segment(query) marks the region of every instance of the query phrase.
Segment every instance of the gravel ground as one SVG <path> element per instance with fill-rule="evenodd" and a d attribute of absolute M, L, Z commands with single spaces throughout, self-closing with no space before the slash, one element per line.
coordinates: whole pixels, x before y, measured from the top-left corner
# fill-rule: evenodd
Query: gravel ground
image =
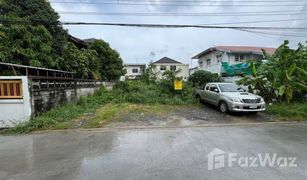
<path fill-rule="evenodd" d="M 140 112 L 138 113 L 134 112 L 122 115 L 122 116 L 119 120 L 106 125 L 106 127 L 119 127 L 142 126 L 168 126 L 172 127 L 193 126 L 208 124 L 248 123 L 266 122 L 270 122 L 279 121 L 273 116 L 269 115 L 265 113 L 252 114 L 244 113 L 236 113 L 224 114 L 220 113 L 216 107 L 210 105 L 204 104 L 199 105 L 181 106 L 180 107 L 176 106 L 167 113 L 162 115 L 160 114 L 148 114 Z"/>

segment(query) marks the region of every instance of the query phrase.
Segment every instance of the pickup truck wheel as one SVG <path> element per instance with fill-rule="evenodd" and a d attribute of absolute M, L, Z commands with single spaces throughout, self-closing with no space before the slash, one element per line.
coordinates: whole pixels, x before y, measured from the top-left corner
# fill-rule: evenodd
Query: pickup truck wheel
<path fill-rule="evenodd" d="M 226 103 L 222 101 L 222 102 L 219 103 L 219 110 L 223 113 L 227 113 L 228 111 L 228 107 Z"/>

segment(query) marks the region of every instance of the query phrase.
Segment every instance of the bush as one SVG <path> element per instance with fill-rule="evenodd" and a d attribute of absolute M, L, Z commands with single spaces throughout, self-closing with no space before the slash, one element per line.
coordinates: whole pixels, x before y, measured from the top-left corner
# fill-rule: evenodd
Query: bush
<path fill-rule="evenodd" d="M 194 101 L 193 91 L 192 87 L 185 85 L 183 91 L 173 91 L 173 84 L 165 80 L 163 80 L 154 84 L 148 84 L 142 81 L 130 81 L 120 82 L 115 85 L 112 93 L 116 102 L 122 102 L 141 103 L 150 104 L 154 103 L 171 104 L 186 104 L 193 103 Z"/>
<path fill-rule="evenodd" d="M 207 83 L 212 82 L 220 82 L 221 80 L 221 79 L 217 73 L 212 73 L 207 71 L 201 70 L 199 70 L 197 71 L 191 75 L 190 76 L 188 79 L 188 82 L 192 87 L 203 88 Z"/>
<path fill-rule="evenodd" d="M 267 107 L 267 112 L 270 114 L 276 115 L 281 118 L 287 120 L 307 120 L 307 103 L 292 103 L 288 104 L 284 103 L 275 103 Z"/>

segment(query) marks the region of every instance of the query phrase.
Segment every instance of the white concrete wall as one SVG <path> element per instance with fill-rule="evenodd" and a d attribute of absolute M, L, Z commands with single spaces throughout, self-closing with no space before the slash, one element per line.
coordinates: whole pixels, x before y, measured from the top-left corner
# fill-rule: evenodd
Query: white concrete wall
<path fill-rule="evenodd" d="M 238 64 L 244 62 L 245 62 L 248 60 L 260 60 L 262 59 L 262 55 L 245 54 L 235 54 L 218 51 L 217 51 L 209 53 L 205 56 L 201 57 L 198 61 L 198 69 L 201 70 L 205 70 L 211 72 L 220 74 L 222 70 L 221 66 L 221 62 L 228 62 L 230 66 L 231 65 Z M 235 61 L 235 59 L 236 55 L 243 55 L 243 60 L 241 61 Z M 222 61 L 220 62 L 217 61 L 217 55 L 221 55 L 222 57 Z M 208 67 L 207 62 L 208 58 L 209 59 L 211 60 L 211 63 Z"/>
<path fill-rule="evenodd" d="M 221 72 L 221 63 L 222 62 L 227 62 L 229 59 L 227 54 L 222 52 L 216 52 L 218 51 L 210 53 L 205 56 L 201 57 L 198 61 L 198 69 L 201 70 L 210 71 L 208 72 L 216 73 L 220 74 Z M 221 62 L 218 63 L 217 57 L 219 55 L 221 55 Z M 207 65 L 207 60 L 210 59 L 210 65 Z"/>
<path fill-rule="evenodd" d="M 160 70 L 161 65 L 162 66 L 166 66 L 166 70 L 170 70 L 170 66 L 176 66 L 176 70 L 181 70 L 177 75 L 177 77 L 182 77 L 184 81 L 188 81 L 187 80 L 189 76 L 189 65 L 187 64 L 176 64 L 169 63 L 161 64 L 163 63 L 158 63 L 153 65 L 157 66 L 156 67 L 157 76 L 159 79 L 163 76 L 161 75 L 166 71 Z"/>
<path fill-rule="evenodd" d="M 123 68 L 126 69 L 127 74 L 126 72 L 125 76 L 132 76 L 141 75 L 142 74 L 141 69 L 141 67 L 139 66 L 128 66 L 126 67 Z M 138 73 L 133 73 L 133 69 L 137 69 L 138 71 Z"/>
<path fill-rule="evenodd" d="M 228 54 L 229 60 L 229 65 L 239 64 L 245 62 L 249 60 L 261 60 L 264 58 L 262 57 L 264 56 L 260 55 L 246 54 Z M 235 59 L 236 55 L 241 55 L 243 56 L 243 60 L 241 61 L 235 61 Z"/>
<path fill-rule="evenodd" d="M 145 69 L 141 67 L 146 65 L 144 64 L 145 65 L 140 66 L 142 65 L 125 65 L 124 68 L 126 70 L 126 74 L 125 75 L 120 77 L 120 81 L 125 81 L 125 79 L 134 79 L 138 76 L 142 75 L 142 71 Z M 137 73 L 133 73 L 133 69 L 137 69 L 138 71 Z"/>
<path fill-rule="evenodd" d="M 6 80 L 4 79 L 13 80 L 22 80 L 23 99 L 0 99 L 0 128 L 12 127 L 20 123 L 25 122 L 29 120 L 31 116 L 31 110 L 30 97 L 28 85 L 28 80 L 26 76 L 0 76 L 0 80 Z"/>

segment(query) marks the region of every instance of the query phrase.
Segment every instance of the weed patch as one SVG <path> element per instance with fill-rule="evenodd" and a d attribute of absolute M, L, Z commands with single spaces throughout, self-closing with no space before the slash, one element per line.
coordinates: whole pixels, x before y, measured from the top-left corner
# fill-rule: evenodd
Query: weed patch
<path fill-rule="evenodd" d="M 283 103 L 279 103 L 277 104 L 273 104 L 269 106 L 267 106 L 267 113 L 275 115 L 283 119 L 288 120 L 307 120 L 307 103 L 297 103 L 289 104 Z"/>

